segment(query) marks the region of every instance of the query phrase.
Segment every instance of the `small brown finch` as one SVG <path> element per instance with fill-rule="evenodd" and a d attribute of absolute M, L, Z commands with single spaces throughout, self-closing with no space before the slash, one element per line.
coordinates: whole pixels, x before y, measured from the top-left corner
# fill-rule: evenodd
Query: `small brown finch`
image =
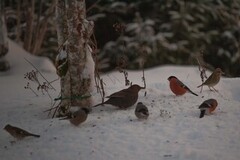
<path fill-rule="evenodd" d="M 218 104 L 218 102 L 214 99 L 209 99 L 205 101 L 199 106 L 200 111 L 200 115 L 199 118 L 205 117 L 204 116 L 205 114 L 209 114 L 213 112 L 216 108 Z"/>
<path fill-rule="evenodd" d="M 78 111 L 74 112 L 69 116 L 61 119 L 59 120 L 69 120 L 71 124 L 75 125 L 76 126 L 77 126 L 86 121 L 87 118 L 90 111 L 89 109 L 84 107 L 85 108 L 80 108 Z"/>
<path fill-rule="evenodd" d="M 135 114 L 138 119 L 147 119 L 149 115 L 149 113 L 148 109 L 142 102 L 138 102 L 138 104 L 136 106 L 135 110 Z"/>
<path fill-rule="evenodd" d="M 118 107 L 122 109 L 126 109 L 126 108 L 130 107 L 136 103 L 138 99 L 138 92 L 144 87 L 141 87 L 138 85 L 135 84 L 126 89 L 124 89 L 114 93 L 107 97 L 105 98 L 109 98 L 109 99 L 102 103 L 98 104 L 92 107 L 96 107 L 100 105 L 109 104 Z"/>
<path fill-rule="evenodd" d="M 198 96 L 197 94 L 192 91 L 184 84 L 177 78 L 174 76 L 170 76 L 168 79 L 170 83 L 170 88 L 171 90 L 176 96 L 183 95 L 187 92 L 188 92 L 196 96 Z"/>
<path fill-rule="evenodd" d="M 27 131 L 17 127 L 13 126 L 12 126 L 9 124 L 8 124 L 4 127 L 4 131 L 5 130 L 11 135 L 17 139 L 20 140 L 28 136 L 39 137 L 41 136 L 39 135 L 33 134 Z"/>
<path fill-rule="evenodd" d="M 212 92 L 211 88 L 213 88 L 216 92 L 218 91 L 214 88 L 215 84 L 216 86 L 220 80 L 221 75 L 225 73 L 219 68 L 216 68 L 212 74 L 207 78 L 209 79 L 206 79 L 206 81 L 202 83 L 202 84 L 198 86 L 199 87 L 197 88 L 202 87 L 201 90 L 202 93 L 202 89 L 204 85 L 207 85 Z"/>

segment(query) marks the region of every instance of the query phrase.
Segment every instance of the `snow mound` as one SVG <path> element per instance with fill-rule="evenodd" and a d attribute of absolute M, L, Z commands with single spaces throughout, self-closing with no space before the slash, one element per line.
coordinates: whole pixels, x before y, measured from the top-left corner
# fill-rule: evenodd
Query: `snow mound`
<path fill-rule="evenodd" d="M 11 74 L 15 74 L 19 73 L 21 74 L 29 71 L 29 68 L 34 68 L 24 59 L 26 59 L 29 61 L 42 72 L 55 72 L 56 70 L 54 66 L 50 60 L 48 58 L 44 57 L 39 57 L 32 55 L 23 49 L 14 42 L 10 40 L 9 41 L 9 51 L 7 55 L 6 54 L 6 58 L 9 62 L 11 67 L 9 71 Z"/>

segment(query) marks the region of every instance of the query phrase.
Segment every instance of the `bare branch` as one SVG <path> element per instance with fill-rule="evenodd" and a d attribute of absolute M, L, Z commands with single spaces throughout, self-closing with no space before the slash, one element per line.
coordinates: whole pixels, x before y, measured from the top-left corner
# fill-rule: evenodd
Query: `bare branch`
<path fill-rule="evenodd" d="M 52 87 L 52 90 L 53 88 L 56 92 L 56 90 L 51 84 L 43 75 L 38 69 L 38 68 L 33 65 L 30 61 L 25 58 L 24 58 L 30 65 L 36 69 L 41 76 L 48 84 L 48 85 Z"/>
<path fill-rule="evenodd" d="M 200 73 L 201 81 L 204 82 L 205 77 L 207 80 L 206 70 L 205 65 L 203 59 L 203 52 L 202 50 L 200 54 L 196 56 L 196 60 L 197 60 L 199 66 L 198 66 Z"/>
<path fill-rule="evenodd" d="M 98 4 L 101 0 L 99 0 L 94 3 L 88 8 L 87 8 L 86 12 L 88 12 Z"/>

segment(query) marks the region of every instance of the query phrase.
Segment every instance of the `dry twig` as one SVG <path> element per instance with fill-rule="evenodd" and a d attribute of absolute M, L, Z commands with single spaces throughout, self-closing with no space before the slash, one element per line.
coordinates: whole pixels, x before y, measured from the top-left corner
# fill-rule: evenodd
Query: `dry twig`
<path fill-rule="evenodd" d="M 205 81 L 203 80 L 208 78 L 206 74 L 206 70 L 205 66 L 206 66 L 203 59 L 203 52 L 202 50 L 200 54 L 196 56 L 196 59 L 198 63 L 198 68 L 200 72 L 200 77 L 203 84 L 203 82 Z M 201 86 L 201 90 L 202 92 L 202 88 Z"/>

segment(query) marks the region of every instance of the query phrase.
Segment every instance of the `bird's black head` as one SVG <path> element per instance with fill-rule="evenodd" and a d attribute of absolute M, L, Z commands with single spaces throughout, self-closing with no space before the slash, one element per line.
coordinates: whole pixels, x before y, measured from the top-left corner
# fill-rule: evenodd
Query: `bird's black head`
<path fill-rule="evenodd" d="M 174 76 L 170 76 L 169 78 L 168 76 L 168 81 L 169 81 L 173 78 L 177 78 Z"/>

